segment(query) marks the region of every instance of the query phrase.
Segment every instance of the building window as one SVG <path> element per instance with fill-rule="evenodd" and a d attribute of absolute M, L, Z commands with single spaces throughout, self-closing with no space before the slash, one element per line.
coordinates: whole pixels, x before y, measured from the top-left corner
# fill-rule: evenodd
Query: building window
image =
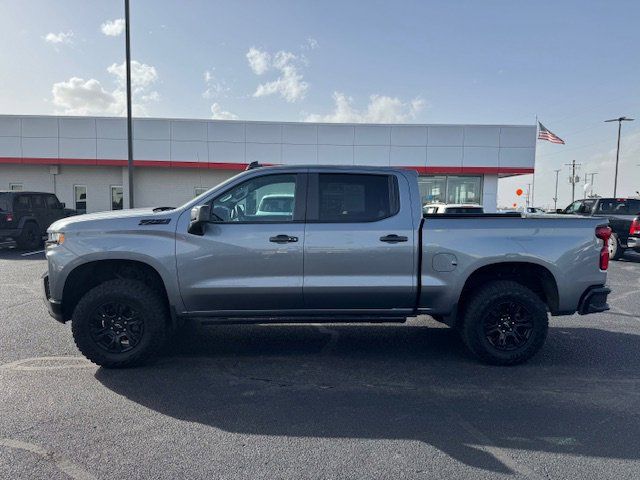
<path fill-rule="evenodd" d="M 111 186 L 110 191 L 111 206 L 111 210 L 123 210 L 123 186 Z"/>
<path fill-rule="evenodd" d="M 10 190 L 13 191 L 22 191 L 23 189 L 23 185 L 21 184 L 13 183 L 9 185 Z"/>
<path fill-rule="evenodd" d="M 82 214 L 86 213 L 87 209 L 87 186 L 77 185 L 74 188 L 74 193 L 75 209 L 78 214 Z"/>
<path fill-rule="evenodd" d="M 482 204 L 482 176 L 456 176 L 452 175 L 446 176 L 422 176 L 418 179 L 422 204 L 442 203 L 455 204 Z"/>
<path fill-rule="evenodd" d="M 482 204 L 481 193 L 481 177 L 475 176 L 447 176 L 447 203 L 452 204 Z"/>
<path fill-rule="evenodd" d="M 446 183 L 446 176 L 426 176 L 424 177 L 419 177 L 419 184 L 422 201 L 422 204 L 437 203 L 445 203 Z"/>
<path fill-rule="evenodd" d="M 210 189 L 210 187 L 195 187 L 194 190 L 194 198 L 204 193 Z"/>

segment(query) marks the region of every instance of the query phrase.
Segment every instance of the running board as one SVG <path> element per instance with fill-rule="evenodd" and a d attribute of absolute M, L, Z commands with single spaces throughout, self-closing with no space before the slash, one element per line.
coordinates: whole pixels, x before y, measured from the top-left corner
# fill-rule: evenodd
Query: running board
<path fill-rule="evenodd" d="M 408 317 L 395 317 L 391 316 L 373 317 L 369 316 L 365 317 L 359 316 L 333 316 L 329 317 L 319 316 L 308 316 L 304 317 L 294 316 L 289 317 L 255 317 L 233 318 L 235 317 L 199 318 L 195 319 L 202 325 L 229 325 L 252 324 L 292 324 L 290 323 L 303 324 L 334 323 L 405 323 Z"/>

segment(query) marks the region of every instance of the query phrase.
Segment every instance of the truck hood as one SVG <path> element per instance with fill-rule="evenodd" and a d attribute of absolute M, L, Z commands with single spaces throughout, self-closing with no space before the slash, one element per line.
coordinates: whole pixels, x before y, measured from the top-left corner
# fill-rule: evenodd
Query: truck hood
<path fill-rule="evenodd" d="M 96 228 L 103 228 L 111 224 L 116 228 L 119 226 L 129 226 L 133 223 L 137 224 L 141 219 L 171 218 L 178 210 L 170 210 L 154 212 L 152 208 L 140 208 L 127 210 L 101 212 L 88 214 L 77 215 L 61 219 L 55 222 L 48 228 L 48 232 L 71 231 L 88 230 Z"/>

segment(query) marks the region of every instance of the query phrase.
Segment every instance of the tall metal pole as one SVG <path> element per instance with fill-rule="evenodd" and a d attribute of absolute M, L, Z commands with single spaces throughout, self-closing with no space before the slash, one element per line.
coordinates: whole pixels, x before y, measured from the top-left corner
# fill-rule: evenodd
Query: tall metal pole
<path fill-rule="evenodd" d="M 555 195 L 553 199 L 554 201 L 554 211 L 557 210 L 558 190 L 558 185 L 559 173 L 561 170 L 562 169 L 558 169 L 554 170 L 556 174 L 555 187 Z"/>
<path fill-rule="evenodd" d="M 620 118 L 618 122 L 619 124 L 617 141 L 616 160 L 615 166 L 614 183 L 614 189 L 613 196 L 616 197 L 617 191 L 617 179 L 618 175 L 619 157 L 620 148 L 621 126 L 621 120 Z"/>
<path fill-rule="evenodd" d="M 130 37 L 130 27 L 129 0 L 125 0 L 125 31 L 126 53 L 126 80 L 127 114 L 127 128 L 128 150 L 128 160 L 127 164 L 128 170 L 129 209 L 134 208 L 134 186 L 133 171 L 134 167 L 133 160 L 133 139 L 132 116 L 131 81 Z"/>
<path fill-rule="evenodd" d="M 620 147 L 621 131 L 621 125 L 622 121 L 633 121 L 634 119 L 622 116 L 618 118 L 614 119 L 605 120 L 605 122 L 613 122 L 617 121 L 619 123 L 618 132 L 617 143 L 616 158 L 614 180 L 614 187 L 613 196 L 616 197 L 617 195 L 617 183 L 619 160 Z"/>

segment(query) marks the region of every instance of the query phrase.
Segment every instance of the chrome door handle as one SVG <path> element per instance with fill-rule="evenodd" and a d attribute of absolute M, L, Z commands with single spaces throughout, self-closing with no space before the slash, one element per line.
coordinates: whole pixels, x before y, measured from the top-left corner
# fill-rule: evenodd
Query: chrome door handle
<path fill-rule="evenodd" d="M 269 241 L 275 243 L 293 243 L 298 242 L 298 237 L 281 234 L 282 235 L 273 236 L 269 238 Z"/>
<path fill-rule="evenodd" d="M 392 243 L 407 242 L 409 238 L 405 236 L 401 236 L 394 234 L 384 236 L 380 237 L 380 241 L 388 243 Z"/>

